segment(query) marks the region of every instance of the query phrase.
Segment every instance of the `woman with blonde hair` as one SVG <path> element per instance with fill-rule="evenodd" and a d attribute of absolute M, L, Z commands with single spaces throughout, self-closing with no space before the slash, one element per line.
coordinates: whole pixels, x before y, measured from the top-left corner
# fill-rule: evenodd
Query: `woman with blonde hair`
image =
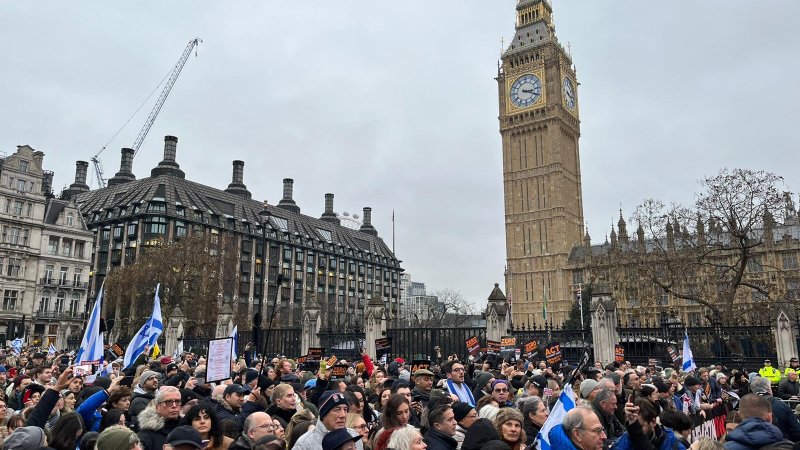
<path fill-rule="evenodd" d="M 370 427 L 362 415 L 357 413 L 348 413 L 346 417 L 346 427 L 354 430 L 360 434 L 362 443 L 364 447 L 364 450 L 371 450 L 372 448 L 369 441 L 369 435 Z"/>

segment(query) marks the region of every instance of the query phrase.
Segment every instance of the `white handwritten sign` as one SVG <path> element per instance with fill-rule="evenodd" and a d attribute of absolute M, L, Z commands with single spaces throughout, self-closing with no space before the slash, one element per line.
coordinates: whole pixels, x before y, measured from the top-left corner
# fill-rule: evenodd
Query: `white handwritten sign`
<path fill-rule="evenodd" d="M 233 338 L 228 337 L 224 338 L 214 339 L 209 341 L 206 375 L 206 382 L 216 382 L 226 380 L 231 378 L 231 366 Z"/>

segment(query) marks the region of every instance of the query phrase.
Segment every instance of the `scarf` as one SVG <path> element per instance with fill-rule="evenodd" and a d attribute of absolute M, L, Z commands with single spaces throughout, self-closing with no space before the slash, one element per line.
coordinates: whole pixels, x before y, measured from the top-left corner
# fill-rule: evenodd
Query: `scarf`
<path fill-rule="evenodd" d="M 459 386 L 450 379 L 448 379 L 447 382 L 448 390 L 453 394 L 457 395 L 460 401 L 467 403 L 471 406 L 475 408 L 475 401 L 472 393 L 462 382 Z"/>

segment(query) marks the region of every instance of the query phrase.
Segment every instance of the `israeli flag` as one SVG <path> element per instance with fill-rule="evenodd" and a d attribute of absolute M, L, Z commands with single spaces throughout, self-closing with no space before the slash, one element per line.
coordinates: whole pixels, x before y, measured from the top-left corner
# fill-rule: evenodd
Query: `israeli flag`
<path fill-rule="evenodd" d="M 682 369 L 684 372 L 688 372 L 693 371 L 697 368 L 694 360 L 692 352 L 690 348 L 690 344 L 688 334 L 685 330 L 685 336 L 683 344 L 683 360 Z"/>
<path fill-rule="evenodd" d="M 238 338 L 238 325 L 235 325 L 232 330 L 229 337 L 233 338 L 232 339 L 232 359 L 233 361 L 237 361 Z"/>
<path fill-rule="evenodd" d="M 549 435 L 550 430 L 557 425 L 561 424 L 568 411 L 575 408 L 575 398 L 571 384 L 566 384 L 560 395 L 558 400 L 552 409 L 548 418 L 539 432 L 537 441 L 539 450 L 550 450 Z"/>
<path fill-rule="evenodd" d="M 90 364 L 97 364 L 102 360 L 104 351 L 103 344 L 103 338 L 100 329 L 100 317 L 102 306 L 104 282 L 98 294 L 79 348 L 73 363 L 77 365 Z"/>
<path fill-rule="evenodd" d="M 179 360 L 180 357 L 184 350 L 183 344 L 183 340 L 179 339 L 174 353 L 173 356 L 175 360 Z"/>
<path fill-rule="evenodd" d="M 163 326 L 159 294 L 160 284 L 158 284 L 156 289 L 154 301 L 154 308 L 150 317 L 142 326 L 128 345 L 123 360 L 124 368 L 130 367 L 145 350 L 145 347 L 152 347 L 156 343 L 158 338 L 163 333 Z"/>
<path fill-rule="evenodd" d="M 15 338 L 11 343 L 12 348 L 16 354 L 20 354 L 22 350 L 23 344 L 23 340 L 20 338 Z"/>
<path fill-rule="evenodd" d="M 57 350 L 52 342 L 51 342 L 48 349 L 48 355 L 54 355 L 57 351 Z"/>

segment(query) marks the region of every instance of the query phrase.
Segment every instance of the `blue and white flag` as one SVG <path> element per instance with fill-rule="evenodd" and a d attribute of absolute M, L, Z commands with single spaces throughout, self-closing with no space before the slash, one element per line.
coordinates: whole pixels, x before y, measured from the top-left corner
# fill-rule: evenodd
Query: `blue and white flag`
<path fill-rule="evenodd" d="M 688 334 L 689 333 L 685 332 L 685 336 L 683 344 L 683 358 L 682 369 L 684 372 L 688 372 L 693 371 L 697 368 L 694 360 L 692 352 L 690 348 L 690 344 Z"/>
<path fill-rule="evenodd" d="M 548 418 L 543 425 L 538 435 L 538 450 L 550 450 L 549 435 L 550 430 L 557 425 L 561 424 L 568 411 L 575 408 L 574 395 L 571 384 L 566 384 L 560 395 L 558 400 L 552 409 Z"/>
<path fill-rule="evenodd" d="M 238 336 L 238 325 L 235 325 L 232 330 L 229 337 L 233 338 L 232 339 L 232 352 L 231 357 L 233 361 L 237 361 Z"/>
<path fill-rule="evenodd" d="M 93 364 L 97 364 L 102 360 L 104 351 L 103 344 L 103 338 L 100 329 L 100 318 L 102 306 L 104 282 L 99 291 L 78 351 L 74 360 L 74 365 Z"/>
<path fill-rule="evenodd" d="M 48 355 L 52 355 L 58 352 L 57 351 L 57 350 L 52 342 L 51 342 L 48 349 Z"/>
<path fill-rule="evenodd" d="M 154 308 L 150 317 L 142 326 L 128 345 L 124 357 L 124 368 L 131 366 L 141 354 L 145 352 L 145 347 L 151 347 L 156 343 L 158 338 L 163 331 L 163 325 L 160 304 L 159 292 L 160 284 L 158 284 L 156 289 L 154 301 Z"/>
<path fill-rule="evenodd" d="M 180 339 L 177 341 L 177 345 L 175 350 L 173 354 L 173 356 L 176 361 L 179 360 L 181 355 L 184 351 L 183 341 L 184 340 Z"/>
<path fill-rule="evenodd" d="M 16 354 L 20 354 L 22 350 L 23 344 L 23 340 L 20 338 L 15 338 L 11 343 L 12 348 Z"/>

